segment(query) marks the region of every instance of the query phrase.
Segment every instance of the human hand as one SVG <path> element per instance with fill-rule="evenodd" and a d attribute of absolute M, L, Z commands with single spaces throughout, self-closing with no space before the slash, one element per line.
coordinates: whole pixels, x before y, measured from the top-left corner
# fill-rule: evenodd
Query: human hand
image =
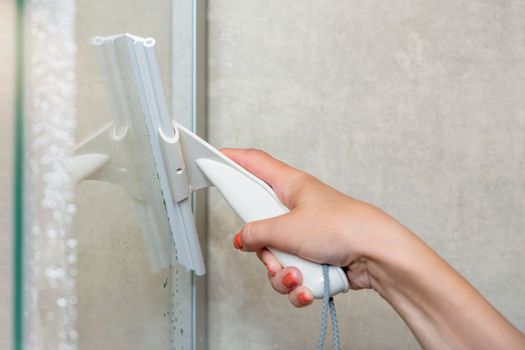
<path fill-rule="evenodd" d="M 273 247 L 317 263 L 325 263 L 345 268 L 351 289 L 374 288 L 374 281 L 368 271 L 367 261 L 375 254 L 374 244 L 381 248 L 382 237 L 390 231 L 398 230 L 402 225 L 376 207 L 352 198 L 339 192 L 310 175 L 273 158 L 262 151 L 247 149 L 222 149 L 225 154 L 244 168 L 270 185 L 279 199 L 291 211 L 283 215 L 265 220 L 247 223 L 234 238 L 234 246 L 244 251 L 255 252 L 268 269 L 268 277 L 273 288 L 281 294 L 287 294 L 290 301 L 296 308 L 313 303 L 313 295 L 309 289 L 301 285 L 302 279 L 301 272 L 295 267 L 282 267 L 277 259 L 266 247 Z"/>
<path fill-rule="evenodd" d="M 416 235 L 380 209 L 345 195 L 328 186 L 312 176 L 293 168 L 261 151 L 241 149 L 223 149 L 224 153 L 247 170 L 270 185 L 279 199 L 291 211 L 278 217 L 247 223 L 234 238 L 234 246 L 245 251 L 254 252 L 267 267 L 269 280 L 274 289 L 280 293 L 286 294 L 293 305 L 299 307 L 311 304 L 313 300 L 312 293 L 301 284 L 302 278 L 300 271 L 294 267 L 283 268 L 266 247 L 274 247 L 314 262 L 331 264 L 345 268 L 351 289 L 372 288 L 390 303 L 410 328 L 423 348 L 525 349 L 525 336 L 484 299 L 482 295 Z"/>

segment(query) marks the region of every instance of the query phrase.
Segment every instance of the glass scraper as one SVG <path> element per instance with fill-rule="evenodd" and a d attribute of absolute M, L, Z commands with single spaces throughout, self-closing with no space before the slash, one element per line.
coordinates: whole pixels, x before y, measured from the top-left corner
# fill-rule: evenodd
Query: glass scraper
<path fill-rule="evenodd" d="M 85 179 L 92 179 L 116 183 L 124 186 L 134 199 L 137 214 L 152 269 L 157 270 L 173 265 L 176 261 L 201 276 L 206 272 L 197 235 L 190 201 L 192 192 L 214 185 L 232 208 L 244 222 L 266 219 L 289 212 L 268 185 L 225 156 L 219 151 L 170 117 L 161 80 L 161 75 L 155 51 L 155 40 L 126 34 L 92 38 L 92 44 L 99 48 L 110 84 L 116 109 L 114 120 L 77 146 L 73 162 L 74 176 L 77 183 Z M 268 247 L 283 266 L 295 266 L 302 272 L 304 286 L 311 290 L 315 298 L 322 298 L 324 289 L 323 271 L 320 265 L 276 249 Z M 345 273 L 340 267 L 329 266 L 330 296 L 350 289 Z M 174 246 L 176 254 L 169 253 Z"/>

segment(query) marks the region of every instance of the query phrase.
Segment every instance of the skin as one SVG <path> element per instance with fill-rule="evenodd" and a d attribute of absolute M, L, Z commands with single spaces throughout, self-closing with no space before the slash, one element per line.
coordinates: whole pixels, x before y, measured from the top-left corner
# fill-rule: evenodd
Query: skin
<path fill-rule="evenodd" d="M 525 336 L 509 322 L 467 281 L 417 236 L 388 214 L 376 207 L 341 193 L 308 174 L 292 167 L 259 150 L 243 149 L 222 149 L 227 156 L 271 186 L 280 200 L 291 212 L 270 219 L 247 223 L 235 237 L 233 243 L 235 248 L 249 252 L 255 252 L 268 269 L 268 278 L 273 288 L 281 294 L 287 294 L 290 302 L 298 308 L 313 303 L 312 293 L 301 284 L 302 278 L 300 271 L 293 267 L 283 268 L 278 261 L 265 247 L 274 247 L 312 261 L 340 266 L 345 269 L 351 289 L 373 289 L 394 308 L 406 323 L 424 349 L 525 349 Z"/>

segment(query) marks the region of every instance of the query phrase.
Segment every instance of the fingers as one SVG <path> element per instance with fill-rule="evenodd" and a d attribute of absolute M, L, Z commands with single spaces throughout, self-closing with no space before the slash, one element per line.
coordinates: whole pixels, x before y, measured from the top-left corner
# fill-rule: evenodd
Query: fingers
<path fill-rule="evenodd" d="M 297 255 L 301 248 L 303 238 L 302 231 L 297 219 L 295 220 L 296 212 L 290 212 L 285 214 L 269 219 L 252 222 L 245 225 L 240 233 L 235 238 L 244 251 L 256 251 L 266 247 L 273 247 Z"/>
<path fill-rule="evenodd" d="M 268 277 L 273 288 L 280 294 L 288 294 L 289 301 L 296 307 L 302 307 L 311 304 L 314 299 L 312 294 L 308 288 L 302 285 L 302 276 L 299 270 L 295 267 L 285 267 L 273 275 L 268 272 Z"/>
<path fill-rule="evenodd" d="M 302 282 L 302 273 L 295 267 L 287 267 L 283 268 L 275 256 L 267 249 L 264 248 L 256 252 L 258 257 L 265 265 L 268 271 L 268 275 L 267 276 L 274 290 L 281 294 L 288 294 L 288 298 L 291 304 L 297 307 L 301 307 L 309 305 L 314 301 L 313 295 L 309 289 L 301 284 Z M 234 238 L 234 246 L 239 249 L 238 239 Z M 240 236 L 239 233 L 236 237 Z"/>
<path fill-rule="evenodd" d="M 266 268 L 270 275 L 274 276 L 278 271 L 282 269 L 281 265 L 275 256 L 269 251 L 265 248 L 262 249 L 257 251 L 257 255 L 266 267 Z"/>
<path fill-rule="evenodd" d="M 298 199 L 299 190 L 304 187 L 302 180 L 309 179 L 313 179 L 313 177 L 278 160 L 272 157 L 268 154 L 262 151 L 253 149 L 222 149 L 221 151 L 227 156 L 254 175 L 262 180 L 271 186 L 282 203 L 290 209 L 294 208 Z"/>
<path fill-rule="evenodd" d="M 262 151 L 254 149 L 232 149 L 226 148 L 221 150 L 225 155 L 253 174 L 267 183 L 272 187 L 286 180 L 291 175 L 298 170 L 272 157 L 268 154 Z"/>
<path fill-rule="evenodd" d="M 266 249 L 261 250 L 257 251 L 257 255 L 267 268 L 268 272 L 268 277 L 272 285 L 276 291 L 279 291 L 275 288 L 282 286 L 286 286 L 284 279 L 288 275 L 286 271 L 283 273 L 279 273 L 279 275 L 284 275 L 283 280 L 280 282 L 274 280 L 280 276 L 276 276 L 282 267 L 277 259 L 271 252 Z M 298 285 L 287 293 L 290 303 L 296 307 L 301 307 L 309 305 L 313 303 L 314 299 L 312 294 L 308 288 L 302 285 Z M 274 287 L 274 283 L 276 286 Z"/>
<path fill-rule="evenodd" d="M 283 294 L 287 294 L 302 283 L 302 276 L 300 272 L 297 268 L 293 267 L 285 267 L 276 272 L 274 276 L 268 273 L 268 277 L 272 286 L 278 293 Z"/>
<path fill-rule="evenodd" d="M 312 304 L 314 300 L 314 298 L 312 294 L 309 289 L 304 286 L 301 285 L 296 288 L 289 293 L 288 296 L 290 303 L 296 307 L 303 307 Z"/>

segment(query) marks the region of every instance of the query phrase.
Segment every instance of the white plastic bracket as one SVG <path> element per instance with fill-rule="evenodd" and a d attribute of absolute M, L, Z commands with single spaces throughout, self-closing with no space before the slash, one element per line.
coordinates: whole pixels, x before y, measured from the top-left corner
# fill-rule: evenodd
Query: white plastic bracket
<path fill-rule="evenodd" d="M 160 128 L 158 130 L 160 137 L 163 142 L 160 142 L 163 160 L 166 166 L 166 170 L 170 175 L 168 179 L 172 191 L 177 202 L 186 199 L 190 196 L 191 192 L 188 179 L 183 154 L 180 145 L 180 139 L 178 129 L 174 127 L 174 137 L 167 137 Z"/>
<path fill-rule="evenodd" d="M 94 133 L 75 147 L 75 155 L 73 158 L 73 177 L 76 185 L 85 180 L 95 180 L 113 183 L 125 187 L 135 199 L 144 200 L 143 186 L 135 168 L 136 161 L 132 151 L 133 147 L 132 143 L 130 139 L 127 127 L 121 128 L 118 133 L 113 123 L 109 123 Z"/>

